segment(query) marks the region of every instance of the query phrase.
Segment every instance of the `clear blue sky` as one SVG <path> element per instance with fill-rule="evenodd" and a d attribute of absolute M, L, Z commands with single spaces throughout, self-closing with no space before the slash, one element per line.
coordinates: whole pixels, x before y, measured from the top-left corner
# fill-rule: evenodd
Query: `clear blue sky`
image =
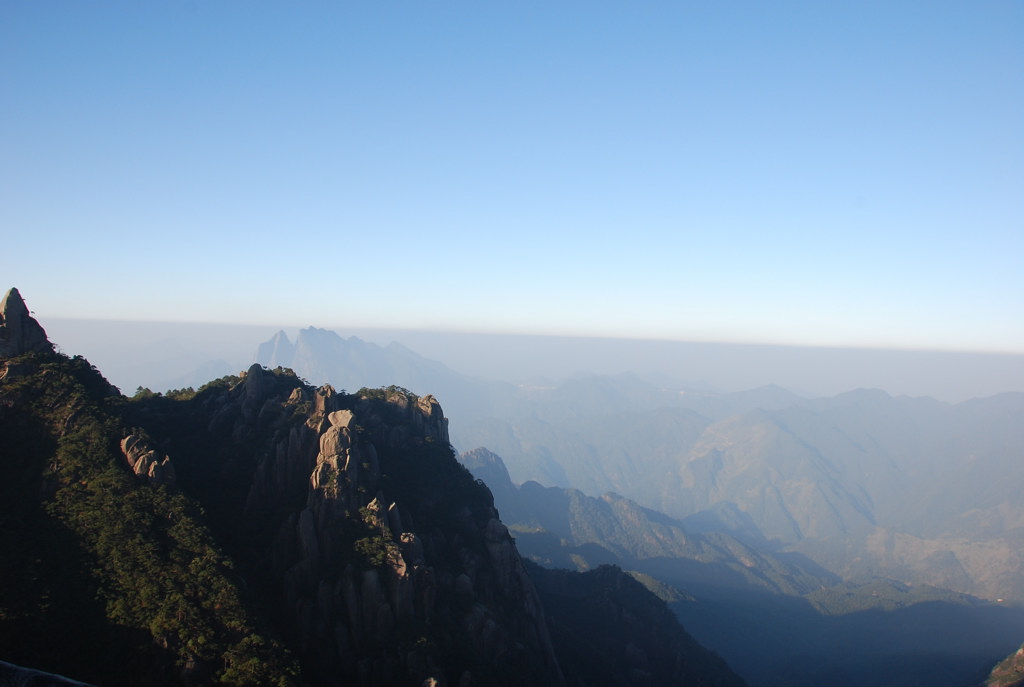
<path fill-rule="evenodd" d="M 63 2 L 7 0 L 0 4 L 0 205 L 4 287 L 16 285 L 39 316 L 383 327 L 1024 352 L 1024 4 L 1018 0 L 957 2 L 241 2 Z"/>

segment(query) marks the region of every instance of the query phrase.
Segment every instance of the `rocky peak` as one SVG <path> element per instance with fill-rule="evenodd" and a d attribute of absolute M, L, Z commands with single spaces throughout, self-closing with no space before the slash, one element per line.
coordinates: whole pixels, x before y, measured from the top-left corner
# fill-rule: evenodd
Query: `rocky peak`
<path fill-rule="evenodd" d="M 12 357 L 31 352 L 53 352 L 53 346 L 48 340 L 44 329 L 31 315 L 18 290 L 12 287 L 5 295 L 0 305 L 0 357 Z"/>
<path fill-rule="evenodd" d="M 514 488 L 511 478 L 501 457 L 484 447 L 480 447 L 461 454 L 459 458 L 460 462 L 478 478 L 483 480 L 491 488 Z"/>
<path fill-rule="evenodd" d="M 508 530 L 499 522 L 490 493 L 456 462 L 449 440 L 447 420 L 437 399 L 395 386 L 349 394 L 324 386 L 314 390 L 285 371 L 269 371 L 256 363 L 239 380 L 195 401 L 204 411 L 195 424 L 206 432 L 196 449 L 205 456 L 174 453 L 180 483 L 187 484 L 203 473 L 207 507 L 252 545 L 243 551 L 246 576 L 266 593 L 271 609 L 315 683 L 326 676 L 359 686 L 417 684 L 433 678 L 440 685 L 512 684 L 497 676 L 517 675 L 532 684 L 565 685 L 546 625 L 543 608 Z"/>
<path fill-rule="evenodd" d="M 295 351 L 295 344 L 291 342 L 287 334 L 283 330 L 279 330 L 271 339 L 259 345 L 256 355 L 256 362 L 272 367 L 280 365 L 287 366 L 291 364 Z"/>
<path fill-rule="evenodd" d="M 484 482 L 493 495 L 495 503 L 501 511 L 503 519 L 507 522 L 516 522 L 519 518 L 526 517 L 520 505 L 521 500 L 517 488 L 512 481 L 503 460 L 499 456 L 483 447 L 461 454 L 458 459 L 474 476 Z"/>

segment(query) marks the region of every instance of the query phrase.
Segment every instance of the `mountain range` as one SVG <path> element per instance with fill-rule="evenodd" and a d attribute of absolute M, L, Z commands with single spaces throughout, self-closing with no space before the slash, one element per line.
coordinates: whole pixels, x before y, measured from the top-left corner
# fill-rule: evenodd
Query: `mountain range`
<path fill-rule="evenodd" d="M 254 362 L 266 367 L 291 369 L 304 378 L 314 380 L 319 384 L 330 384 L 336 388 L 354 390 L 365 387 L 371 388 L 397 385 L 446 399 L 446 414 L 458 423 L 469 422 L 498 413 L 503 414 L 516 397 L 515 387 L 508 383 L 489 381 L 461 374 L 436 361 L 430 360 L 395 342 L 385 346 L 370 343 L 354 336 L 343 338 L 333 331 L 309 327 L 300 331 L 293 343 L 283 330 L 258 346 Z"/>
<path fill-rule="evenodd" d="M 419 391 L 442 389 L 452 420 L 452 442 L 463 451 L 485 446 L 502 457 L 514 482 L 576 488 L 586 494 L 616 493 L 684 522 L 692 532 L 725 532 L 742 541 L 779 551 L 800 552 L 841 577 L 886 576 L 912 583 L 926 583 L 992 599 L 1024 599 L 1024 477 L 1017 466 L 1024 451 L 1024 394 L 1009 393 L 952 404 L 927 398 L 893 397 L 879 390 L 861 389 L 826 398 L 807 399 L 775 386 L 728 394 L 673 387 L 634 375 L 572 377 L 555 384 L 514 385 L 462 375 L 399 346 L 382 347 L 312 328 L 303 330 L 294 345 L 282 333 L 259 347 L 256 360 L 268 366 L 282 365 L 319 381 L 352 388 L 365 381 L 396 384 L 403 380 Z"/>
<path fill-rule="evenodd" d="M 11 456 L 4 467 L 7 534 L 0 540 L 10 562 L 0 628 L 4 659 L 107 684 L 123 684 L 138 669 L 150 683 L 322 683 L 330 673 L 354 684 L 382 684 L 418 675 L 444 682 L 522 678 L 555 684 L 735 684 L 739 679 L 707 651 L 683 662 L 710 672 L 698 675 L 666 657 L 694 643 L 676 623 L 663 624 L 665 602 L 703 644 L 713 647 L 752 684 L 973 684 L 1020 642 L 1020 394 L 1006 394 L 954 404 L 864 390 L 811 400 L 772 385 L 730 395 L 679 386 L 648 375 L 583 376 L 515 385 L 461 374 L 397 344 L 384 347 L 309 327 L 293 343 L 283 332 L 259 347 L 253 368 L 203 385 L 160 394 L 141 389 L 127 400 L 84 360 L 56 353 L 14 290 L 4 299 L 1 431 Z M 413 639 L 395 631 L 409 624 L 391 582 L 404 564 L 416 609 L 441 608 L 444 621 Z M 506 523 L 525 558 L 510 578 L 491 558 Z M 623 652 L 608 619 L 629 617 L 638 642 Z M 350 434 L 347 458 L 317 445 L 345 430 Z M 174 587 L 196 567 L 213 593 Z M 494 580 L 520 579 L 533 593 L 478 580 L 489 560 Z M 456 448 L 483 448 L 461 456 L 480 481 L 455 468 L 448 437 Z M 502 638 L 519 637 L 514 668 L 488 652 L 511 646 Z M 1018 667 L 1011 654 L 990 684 L 1011 684 Z M 608 626 L 604 649 L 587 652 L 578 643 Z M 423 487 L 469 509 L 447 510 L 421 494 Z M 545 610 L 542 622 L 512 616 L 524 607 Z M 424 565 L 443 574 L 426 583 L 415 574 Z M 84 618 L 88 641 L 65 629 Z M 529 561 L 571 569 L 551 575 Z M 446 393 L 444 416 L 429 392 Z M 174 513 L 171 528 L 155 512 Z"/>
<path fill-rule="evenodd" d="M 1024 394 L 1012 393 L 951 405 L 927 399 L 894 398 L 878 390 L 860 390 L 825 399 L 787 401 L 777 389 L 760 391 L 773 405 L 725 414 L 712 413 L 693 400 L 648 409 L 567 413 L 571 399 L 544 413 L 509 419 L 492 418 L 461 428 L 455 439 L 461 446 L 485 446 L 503 457 L 515 481 L 574 487 L 592 495 L 612 491 L 684 521 L 691 530 L 727 532 L 748 543 L 805 554 L 841 577 L 880 575 L 941 586 L 989 598 L 1024 598 L 1024 548 L 1020 547 L 1024 521 L 1024 479 L 1018 465 L 1024 450 Z M 624 385 L 634 394 L 638 381 L 598 379 L 575 383 L 583 408 L 611 386 Z"/>
<path fill-rule="evenodd" d="M 662 597 L 698 640 L 718 652 L 753 685 L 810 685 L 830 684 L 892 686 L 911 684 L 965 686 L 978 683 L 999 655 L 1010 652 L 1024 632 L 1024 610 L 923 584 L 910 585 L 881 577 L 846 582 L 797 553 L 774 553 L 718 532 L 694 533 L 684 523 L 611 493 L 594 498 L 574 489 L 542 486 L 533 481 L 514 486 L 500 457 L 484 448 L 461 454 L 460 461 L 491 487 L 496 504 L 524 556 L 543 565 L 581 570 L 612 564 L 621 567 Z"/>
<path fill-rule="evenodd" d="M 903 608 L 941 602 L 959 625 L 991 640 L 999 627 L 1006 635 L 991 643 L 990 658 L 1020 641 L 1014 604 L 1024 599 L 1021 530 L 1022 404 L 1023 395 L 1012 393 L 951 404 L 927 398 L 893 397 L 879 390 L 861 389 L 827 398 L 807 399 L 774 385 L 730 394 L 678 388 L 630 374 L 611 376 L 575 376 L 558 383 L 492 386 L 490 395 L 476 394 L 473 408 L 451 427 L 453 442 L 464 450 L 485 446 L 503 457 L 502 470 L 481 477 L 491 488 L 522 549 L 540 563 L 586 569 L 609 561 L 646 575 L 664 561 L 654 580 L 701 595 L 705 604 L 674 606 L 701 638 L 730 658 L 755 685 L 759 669 L 786 670 L 779 662 L 791 646 L 840 631 L 821 632 L 821 610 L 837 607 L 821 598 L 857 598 L 856 612 L 872 615 L 872 600 L 892 598 Z M 763 608 L 779 611 L 778 598 L 758 601 L 760 610 L 722 606 L 728 579 L 762 579 L 761 591 L 802 602 L 783 606 L 807 631 L 779 633 Z M 702 588 L 699 576 L 679 579 L 680 561 L 694 559 L 693 543 L 701 537 L 727 551 L 746 549 L 747 568 L 733 560 L 709 576 L 716 583 Z M 769 646 L 758 663 L 734 652 L 736 623 L 761 621 L 761 633 L 747 645 Z M 916 664 L 941 665 L 948 676 L 954 668 L 934 656 L 950 656 L 958 639 L 945 636 L 931 645 L 931 653 L 915 643 Z M 963 641 L 964 665 L 984 665 L 985 648 Z M 665 556 L 645 556 L 620 545 L 657 541 Z M 800 561 L 800 574 L 773 575 L 780 561 Z M 858 619 L 859 640 L 870 645 L 871 621 Z M 873 657 L 872 666 L 895 660 L 891 654 Z M 507 498 L 514 482 L 519 498 Z M 852 621 L 827 621 L 832 628 Z M 458 374 L 435 366 L 434 373 Z M 524 516 L 523 501 L 534 504 Z M 464 385 L 479 381 L 459 376 Z"/>
<path fill-rule="evenodd" d="M 350 392 L 308 385 L 292 372 L 253 365 L 245 372 L 165 395 L 140 390 L 132 399 L 122 395 L 86 359 L 57 353 L 14 289 L 0 307 L 0 556 L 0 674 L 14 683 L 68 684 L 54 673 L 100 685 L 520 685 L 744 685 L 723 661 L 694 642 L 659 599 L 616 567 L 554 574 L 528 567 L 496 510 L 489 490 L 456 461 L 439 401 L 395 386 Z"/>

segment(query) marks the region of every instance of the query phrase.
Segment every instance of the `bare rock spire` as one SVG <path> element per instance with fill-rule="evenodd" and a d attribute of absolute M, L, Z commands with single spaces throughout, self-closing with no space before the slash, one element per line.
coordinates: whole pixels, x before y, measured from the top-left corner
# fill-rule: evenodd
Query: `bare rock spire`
<path fill-rule="evenodd" d="M 5 295 L 0 303 L 0 357 L 12 357 L 28 352 L 53 352 L 53 346 L 48 340 L 45 330 L 30 314 L 18 290 L 12 287 Z"/>

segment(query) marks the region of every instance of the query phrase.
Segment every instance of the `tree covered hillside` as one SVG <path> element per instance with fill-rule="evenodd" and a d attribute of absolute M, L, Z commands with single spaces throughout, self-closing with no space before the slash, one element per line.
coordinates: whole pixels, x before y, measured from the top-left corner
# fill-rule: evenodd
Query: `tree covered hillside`
<path fill-rule="evenodd" d="M 179 684 L 182 678 L 226 684 L 293 684 L 298 667 L 279 643 L 271 639 L 251 609 L 240 578 L 206 527 L 201 509 L 176 489 L 144 483 L 127 469 L 117 441 L 124 430 L 121 418 L 126 402 L 85 359 L 43 354 L 31 354 L 7 361 L 0 391 L 0 442 L 4 454 L 0 466 L 0 547 L 5 563 L 0 569 L 0 642 L 4 659 L 70 675 L 99 684 Z"/>
<path fill-rule="evenodd" d="M 348 393 L 310 386 L 289 370 L 252 366 L 247 372 L 165 395 L 142 391 L 127 399 L 84 359 L 56 353 L 27 311 L 4 307 L 0 313 L 0 591 L 0 660 L 101 685 L 461 685 L 599 685 L 609 673 L 629 676 L 628 684 L 733 685 L 743 682 L 673 622 L 670 634 L 684 652 L 665 664 L 662 637 L 640 638 L 631 653 L 604 655 L 606 670 L 599 681 L 576 659 L 587 651 L 577 641 L 614 641 L 618 615 L 601 612 L 601 596 L 573 601 L 573 616 L 594 618 L 585 637 L 577 634 L 570 616 L 550 617 L 514 541 L 498 517 L 490 491 L 456 460 L 438 400 L 394 386 Z M 616 601 L 625 613 L 669 615 L 663 603 L 640 588 Z"/>

